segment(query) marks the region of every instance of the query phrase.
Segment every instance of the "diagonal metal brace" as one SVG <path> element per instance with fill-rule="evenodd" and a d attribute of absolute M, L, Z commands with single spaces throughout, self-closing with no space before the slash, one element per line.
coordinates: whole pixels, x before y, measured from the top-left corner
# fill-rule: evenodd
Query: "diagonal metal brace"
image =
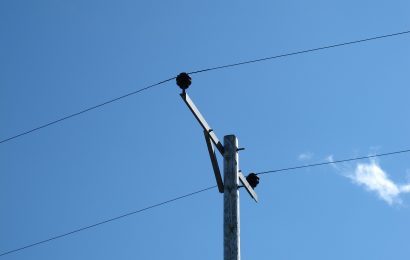
<path fill-rule="evenodd" d="M 239 179 L 242 183 L 243 185 L 246 189 L 251 197 L 257 202 L 258 202 L 258 197 L 257 195 L 246 179 L 244 175 L 243 175 L 241 171 L 239 171 L 238 174 Z"/>
<path fill-rule="evenodd" d="M 224 186 L 221 175 L 220 170 L 212 142 L 208 132 L 204 130 L 204 135 L 206 142 L 208 150 L 212 165 L 215 177 L 217 183 L 218 189 L 220 193 L 224 193 Z"/>
<path fill-rule="evenodd" d="M 204 130 L 205 131 L 209 134 L 209 137 L 216 147 L 223 157 L 224 153 L 224 147 L 222 143 L 219 140 L 216 135 L 211 128 L 197 108 L 186 92 L 184 92 L 180 94 L 180 95 L 187 105 Z"/>

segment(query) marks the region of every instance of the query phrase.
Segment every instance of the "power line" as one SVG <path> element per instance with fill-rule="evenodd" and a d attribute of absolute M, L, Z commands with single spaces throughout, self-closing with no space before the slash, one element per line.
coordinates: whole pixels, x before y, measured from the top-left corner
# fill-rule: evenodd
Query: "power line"
<path fill-rule="evenodd" d="M 127 217 L 133 215 L 152 209 L 158 207 L 163 206 L 169 203 L 189 197 L 215 188 L 217 186 L 213 186 L 206 188 L 193 192 L 175 198 L 156 204 L 128 213 L 112 218 L 87 226 L 56 236 L 40 241 L 15 249 L 1 253 L 0 257 L 9 254 L 13 253 L 48 242 L 61 238 L 95 227 L 101 225 Z"/>
<path fill-rule="evenodd" d="M 165 205 L 169 203 L 201 193 L 212 189 L 218 187 L 215 185 L 177 197 L 160 203 L 156 204 L 128 213 L 112 218 L 87 226 L 56 236 L 37 242 L 15 249 L 1 253 L 0 257 L 9 254 L 13 253 L 32 247 L 45 243 L 77 233 L 104 224 L 114 221 L 149 210 L 158 207 Z M 288 171 L 300 169 L 320 166 L 332 164 L 342 163 L 352 161 L 367 159 L 378 157 L 388 156 L 406 153 L 410 153 L 410 149 L 405 149 L 407 150 L 403 150 L 385 153 L 376 154 L 367 156 L 363 156 L 345 159 L 326 162 L 297 166 L 265 171 L 255 173 L 258 175 Z"/>
<path fill-rule="evenodd" d="M 266 57 L 247 61 L 224 65 L 208 68 L 190 72 L 187 74 L 195 74 L 202 73 L 225 68 L 238 66 L 270 60 L 275 59 L 291 56 L 312 52 L 333 48 L 349 45 L 351 45 L 379 39 L 397 36 L 410 33 L 410 30 L 391 34 L 383 35 L 352 41 L 310 49 L 287 53 L 274 56 Z M 68 119 L 74 117 L 103 106 L 141 92 L 154 87 L 165 83 L 175 79 L 175 77 L 173 77 L 159 82 L 140 89 L 124 95 L 104 102 L 94 106 L 88 108 L 76 113 L 74 113 L 56 120 L 34 128 L 32 129 L 2 140 L 1 139 L 0 144 L 28 134 L 37 131 L 41 129 L 55 124 Z"/>
<path fill-rule="evenodd" d="M 262 58 L 246 61 L 230 64 L 213 67 L 211 68 L 203 69 L 191 72 L 188 74 L 193 74 L 206 72 L 214 70 L 217 70 L 225 68 L 239 66 L 247 64 L 260 62 L 275 59 L 291 56 L 318 51 L 333 48 L 361 43 L 374 40 L 391 37 L 397 36 L 410 33 L 410 30 L 391 34 L 377 36 L 358 40 L 352 41 L 336 44 L 325 46 L 304 50 L 288 53 Z"/>
<path fill-rule="evenodd" d="M 410 149 L 406 149 L 408 150 L 403 150 L 399 151 L 384 153 L 358 157 L 339 160 L 310 164 L 306 165 L 289 167 L 280 169 L 270 170 L 256 173 L 257 175 L 261 175 L 270 173 L 274 173 L 293 170 L 305 168 L 315 167 L 320 166 L 339 163 L 354 161 L 379 157 L 394 155 L 399 154 L 406 153 L 410 152 Z"/>
<path fill-rule="evenodd" d="M 32 129 L 13 136 L 0 141 L 0 144 L 28 134 L 37 131 L 41 129 L 55 124 L 71 118 L 82 114 L 98 108 L 125 98 L 142 92 L 146 90 L 150 89 L 156 86 L 158 86 L 167 82 L 175 79 L 175 77 L 173 77 L 142 88 L 121 96 L 111 99 L 99 104 L 90 107 L 75 113 L 68 115 L 56 120 L 39 126 Z"/>

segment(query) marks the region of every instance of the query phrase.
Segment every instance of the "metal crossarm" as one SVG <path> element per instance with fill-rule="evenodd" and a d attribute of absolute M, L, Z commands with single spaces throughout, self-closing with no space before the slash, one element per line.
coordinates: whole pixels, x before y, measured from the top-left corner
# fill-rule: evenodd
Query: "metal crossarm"
<path fill-rule="evenodd" d="M 224 154 L 224 148 L 222 144 L 219 140 L 216 135 L 211 128 L 197 108 L 186 92 L 184 92 L 180 94 L 180 95 L 187 105 L 195 117 L 203 128 L 209 135 L 210 138 L 215 145 L 223 157 Z"/>

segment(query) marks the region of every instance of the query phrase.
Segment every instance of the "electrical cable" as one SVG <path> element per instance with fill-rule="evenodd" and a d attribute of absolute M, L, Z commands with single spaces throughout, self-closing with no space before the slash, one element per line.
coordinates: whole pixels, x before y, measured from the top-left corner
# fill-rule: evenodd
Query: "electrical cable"
<path fill-rule="evenodd" d="M 34 243 L 18 248 L 8 251 L 0 253 L 0 257 L 13 253 L 32 247 L 64 237 L 98 226 L 104 224 L 123 218 L 143 212 L 154 208 L 162 206 L 169 203 L 201 193 L 212 189 L 216 187 L 216 185 L 186 194 L 169 200 L 159 203 L 128 213 L 112 218 L 84 227 L 59 235 Z"/>
<path fill-rule="evenodd" d="M 187 74 L 194 74 L 206 72 L 231 67 L 239 66 L 247 64 L 260 62 L 275 59 L 291 56 L 312 52 L 333 48 L 349 45 L 356 44 L 379 39 L 402 35 L 410 33 L 410 29 L 409 31 L 405 31 L 384 35 L 347 42 L 315 48 L 288 53 L 246 61 L 230 64 L 213 67 L 190 72 Z M 64 117 L 29 130 L 5 139 L 0 140 L 0 144 L 1 144 L 14 139 L 36 131 L 49 126 L 90 111 L 108 104 L 122 99 L 129 96 L 139 93 L 143 91 L 162 84 L 172 80 L 177 77 L 173 77 L 154 84 L 135 91 L 113 99 L 109 100 L 97 105 L 88 108 L 81 111 Z"/>
<path fill-rule="evenodd" d="M 215 185 L 193 192 L 159 203 L 128 213 L 112 218 L 87 226 L 56 236 L 37 242 L 15 249 L 1 253 L 0 257 L 9 254 L 13 253 L 54 240 L 80 232 L 110 222 L 139 213 L 173 202 L 188 197 L 216 188 L 217 186 Z M 410 153 L 410 149 L 405 149 L 407 150 L 403 150 L 385 153 L 376 154 L 367 156 L 363 156 L 345 159 L 312 164 L 306 165 L 296 166 L 278 169 L 259 172 L 255 173 L 258 175 L 288 171 L 300 169 L 320 166 L 332 164 L 342 163 L 352 161 L 367 159 L 378 157 L 388 156 L 406 153 Z"/>
<path fill-rule="evenodd" d="M 254 174 L 261 175 L 271 173 L 275 173 L 280 172 L 294 170 L 298 169 L 314 167 L 332 164 L 347 162 L 373 158 L 393 155 L 410 152 L 410 149 L 406 149 L 408 150 L 403 150 L 399 151 L 384 153 L 358 157 L 339 160 L 334 160 L 326 162 L 317 163 L 299 166 L 289 167 L 280 169 L 270 170 L 256 173 Z"/>
<path fill-rule="evenodd" d="M 41 129 L 55 124 L 68 119 L 82 114 L 106 105 L 136 94 L 160 85 L 175 79 L 175 77 L 173 77 L 142 88 L 121 96 L 111 99 L 99 104 L 93 106 L 72 114 L 68 115 L 56 120 L 42 125 L 34 128 L 30 130 L 15 135 L 5 139 L 1 140 L 0 143 L 1 144 L 19 137 L 23 136 Z"/>
<path fill-rule="evenodd" d="M 336 44 L 309 49 L 298 51 L 267 57 L 252 60 L 246 61 L 230 64 L 218 66 L 210 68 L 204 69 L 199 70 L 188 73 L 189 74 L 193 74 L 206 72 L 214 70 L 217 70 L 225 68 L 239 66 L 247 64 L 260 62 L 275 59 L 291 56 L 307 53 L 312 52 L 333 48 L 349 45 L 361 43 L 369 41 L 401 35 L 410 33 L 410 29 L 409 31 L 405 31 L 384 35 L 377 36 L 358 40 L 352 41 Z"/>

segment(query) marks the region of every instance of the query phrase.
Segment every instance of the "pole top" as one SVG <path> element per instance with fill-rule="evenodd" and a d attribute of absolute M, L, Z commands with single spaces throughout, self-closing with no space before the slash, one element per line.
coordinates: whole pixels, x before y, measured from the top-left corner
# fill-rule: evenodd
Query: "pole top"
<path fill-rule="evenodd" d="M 186 89 L 190 86 L 192 82 L 191 77 L 187 74 L 189 73 L 181 72 L 176 78 L 176 82 L 179 87 L 185 92 Z"/>

